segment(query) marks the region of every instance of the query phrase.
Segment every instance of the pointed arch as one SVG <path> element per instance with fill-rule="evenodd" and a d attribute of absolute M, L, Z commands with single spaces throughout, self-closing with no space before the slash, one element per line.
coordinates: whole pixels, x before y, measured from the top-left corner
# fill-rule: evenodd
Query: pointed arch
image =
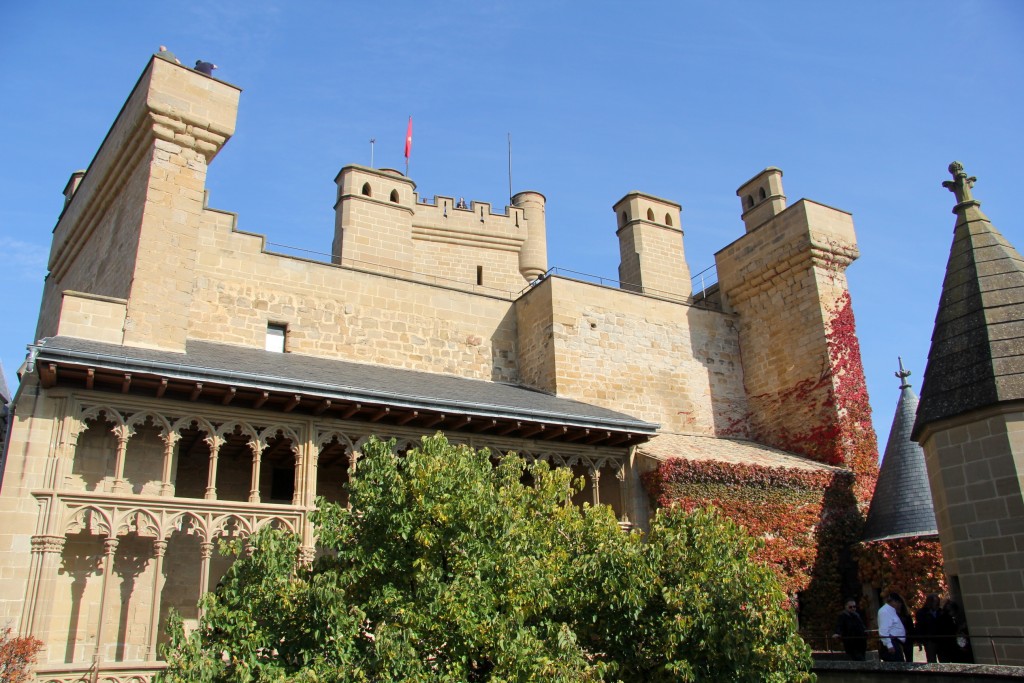
<path fill-rule="evenodd" d="M 289 440 L 292 445 L 292 449 L 297 452 L 302 442 L 294 428 L 281 424 L 271 424 L 258 433 L 257 440 L 261 450 L 269 447 L 268 440 L 277 437 L 279 432 L 282 438 Z"/>
<path fill-rule="evenodd" d="M 146 410 L 131 414 L 125 421 L 125 423 L 129 429 L 129 436 L 134 435 L 138 427 L 145 424 L 147 419 L 151 419 L 154 426 L 161 430 L 161 434 L 164 435 L 171 433 L 171 426 L 167 419 L 155 412 Z"/>
<path fill-rule="evenodd" d="M 99 507 L 90 505 L 86 505 L 69 510 L 65 515 L 62 527 L 64 536 L 84 533 L 106 537 L 110 537 L 113 526 L 109 515 Z"/>
<path fill-rule="evenodd" d="M 85 409 L 80 413 L 79 418 L 80 422 L 84 423 L 89 420 L 97 420 L 102 414 L 104 420 L 112 423 L 116 426 L 124 426 L 125 422 L 124 418 L 120 411 L 108 405 L 97 405 Z"/>
<path fill-rule="evenodd" d="M 346 447 L 353 452 L 357 450 L 355 445 L 347 435 L 340 431 L 336 430 L 323 431 L 318 433 L 315 445 L 318 451 L 323 450 L 323 448 L 335 440 L 341 445 Z"/>
<path fill-rule="evenodd" d="M 210 540 L 209 530 L 205 520 L 191 511 L 183 511 L 170 518 L 164 530 L 164 538 L 168 540 L 173 533 L 178 532 L 185 534 L 198 537 L 201 542 L 205 542 Z"/>
<path fill-rule="evenodd" d="M 295 529 L 293 523 L 281 517 L 274 516 L 261 520 L 257 522 L 255 531 L 258 531 L 263 528 L 269 526 L 276 529 L 286 531 L 291 533 L 295 533 Z"/>
<path fill-rule="evenodd" d="M 244 517 L 231 513 L 215 518 L 211 525 L 210 530 L 210 541 L 223 537 L 228 538 L 245 538 L 251 535 L 252 529 L 250 524 Z"/>
<path fill-rule="evenodd" d="M 143 508 L 134 508 L 121 514 L 118 518 L 114 527 L 117 537 L 134 533 L 140 536 L 162 538 L 163 534 L 157 519 L 153 514 Z"/>
<path fill-rule="evenodd" d="M 231 420 L 220 425 L 216 432 L 217 436 L 222 442 L 237 432 L 241 435 L 248 437 L 247 443 L 255 450 L 260 446 L 260 439 L 259 434 L 255 428 L 245 421 L 239 420 Z"/>
<path fill-rule="evenodd" d="M 194 423 L 198 431 L 206 432 L 208 437 L 215 437 L 217 432 L 216 428 L 205 418 L 199 415 L 186 415 L 176 420 L 171 427 L 172 431 L 179 434 L 182 429 L 190 429 Z"/>

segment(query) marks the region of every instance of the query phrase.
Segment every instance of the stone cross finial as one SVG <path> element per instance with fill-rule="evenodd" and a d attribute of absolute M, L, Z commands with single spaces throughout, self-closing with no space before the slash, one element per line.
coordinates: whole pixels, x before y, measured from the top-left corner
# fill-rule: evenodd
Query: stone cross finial
<path fill-rule="evenodd" d="M 900 369 L 899 371 L 895 373 L 895 376 L 901 380 L 900 390 L 912 386 L 907 382 L 907 378 L 912 374 L 911 371 L 904 369 L 902 362 L 902 358 L 898 356 L 898 361 Z"/>
<path fill-rule="evenodd" d="M 971 189 L 976 181 L 977 177 L 968 177 L 961 162 L 955 161 L 949 165 L 948 170 L 954 179 L 951 181 L 944 181 L 942 185 L 955 194 L 958 203 L 973 201 L 973 197 L 971 193 Z"/>

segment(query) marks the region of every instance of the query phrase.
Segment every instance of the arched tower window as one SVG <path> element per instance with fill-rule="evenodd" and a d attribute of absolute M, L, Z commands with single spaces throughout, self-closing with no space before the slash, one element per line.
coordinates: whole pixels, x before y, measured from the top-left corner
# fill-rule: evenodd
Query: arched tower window
<path fill-rule="evenodd" d="M 653 211 L 654 210 L 649 208 L 647 211 L 647 219 L 651 221 L 655 221 L 655 216 Z"/>
<path fill-rule="evenodd" d="M 620 219 L 620 226 L 625 226 L 625 225 L 628 221 L 628 216 L 627 214 L 624 210 L 621 214 Z"/>
<path fill-rule="evenodd" d="M 668 227 L 673 225 L 672 219 L 670 214 L 666 213 L 665 218 L 665 223 Z"/>
<path fill-rule="evenodd" d="M 767 198 L 767 194 L 764 188 L 763 187 L 759 189 L 759 199 L 763 201 Z"/>
<path fill-rule="evenodd" d="M 746 195 L 744 202 L 747 209 L 753 208 L 754 204 L 754 200 L 752 196 L 750 195 Z"/>
<path fill-rule="evenodd" d="M 368 182 L 363 184 L 362 190 L 362 194 L 369 197 L 372 196 L 371 188 L 369 183 Z"/>
<path fill-rule="evenodd" d="M 394 203 L 398 203 L 399 201 L 399 195 L 398 191 L 395 189 L 391 191 L 390 196 L 390 201 Z"/>

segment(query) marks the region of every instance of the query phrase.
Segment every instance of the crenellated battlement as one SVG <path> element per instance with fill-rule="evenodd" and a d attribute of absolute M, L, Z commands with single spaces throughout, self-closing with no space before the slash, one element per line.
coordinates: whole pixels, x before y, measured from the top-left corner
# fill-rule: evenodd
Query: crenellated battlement
<path fill-rule="evenodd" d="M 544 195 L 526 191 L 516 195 L 502 213 L 494 213 L 489 202 L 469 201 L 442 195 L 420 199 L 414 182 L 395 170 L 350 165 L 343 168 L 337 176 L 336 226 L 333 252 L 336 263 L 348 259 L 394 268 L 439 275 L 474 285 L 483 285 L 515 291 L 547 270 Z"/>

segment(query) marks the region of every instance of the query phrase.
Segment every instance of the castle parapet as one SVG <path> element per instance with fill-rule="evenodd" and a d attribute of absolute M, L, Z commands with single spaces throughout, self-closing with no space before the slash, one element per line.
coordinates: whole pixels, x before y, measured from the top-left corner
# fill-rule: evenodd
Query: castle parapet
<path fill-rule="evenodd" d="M 444 278 L 467 285 L 515 292 L 547 270 L 543 194 L 526 192 L 517 195 L 503 213 L 494 213 L 489 202 L 458 200 L 451 196 L 437 195 L 430 199 L 422 198 L 415 192 L 416 184 L 396 171 L 346 165 L 337 176 L 338 191 L 333 259 L 338 264 L 352 263 L 371 268 L 377 266 Z"/>

